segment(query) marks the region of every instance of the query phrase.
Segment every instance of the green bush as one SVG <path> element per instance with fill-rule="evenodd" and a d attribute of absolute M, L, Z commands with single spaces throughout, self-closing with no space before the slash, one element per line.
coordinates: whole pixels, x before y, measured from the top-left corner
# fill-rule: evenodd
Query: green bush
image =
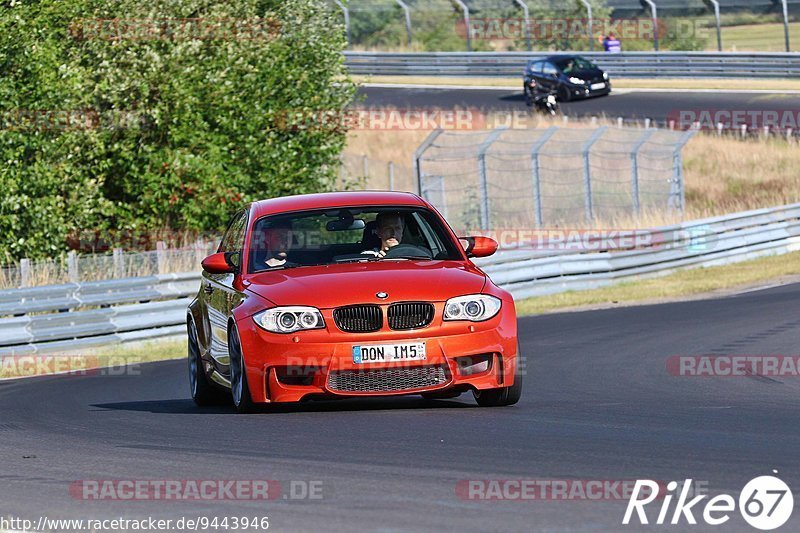
<path fill-rule="evenodd" d="M 346 130 L 338 124 L 312 121 L 287 129 L 287 115 L 315 116 L 324 111 L 340 111 L 352 100 L 355 90 L 345 73 L 341 51 L 345 45 L 340 17 L 321 0 L 238 0 L 234 2 L 210 2 L 199 0 L 43 0 L 26 2 L 0 1 L 0 112 L 5 123 L 0 129 L 0 188 L 0 257 L 47 257 L 65 248 L 68 235 L 81 230 L 215 230 L 225 223 L 235 207 L 256 199 L 331 189 L 334 182 L 337 158 L 344 145 Z M 194 33 L 198 20 L 182 27 L 178 20 L 190 18 L 223 25 L 213 36 Z M 138 33 L 110 24 L 99 30 L 96 19 L 112 19 L 139 24 Z M 64 115 L 81 120 L 65 125 Z"/>

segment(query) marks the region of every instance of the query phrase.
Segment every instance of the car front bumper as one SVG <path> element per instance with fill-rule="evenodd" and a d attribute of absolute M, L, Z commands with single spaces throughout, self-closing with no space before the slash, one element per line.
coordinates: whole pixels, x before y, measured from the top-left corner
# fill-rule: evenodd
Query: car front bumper
<path fill-rule="evenodd" d="M 455 322 L 442 322 L 440 318 L 425 328 L 408 331 L 383 330 L 367 334 L 351 334 L 338 331 L 334 325 L 330 311 L 322 311 L 329 329 L 298 332 L 294 334 L 276 334 L 267 332 L 257 326 L 248 318 L 237 324 L 243 348 L 248 381 L 254 402 L 264 403 L 293 402 L 314 398 L 335 397 L 376 396 L 490 389 L 513 385 L 517 370 L 516 316 L 513 312 L 503 312 L 485 323 Z M 426 359 L 391 363 L 356 364 L 353 360 L 353 345 L 374 345 L 413 342 L 426 342 Z"/>

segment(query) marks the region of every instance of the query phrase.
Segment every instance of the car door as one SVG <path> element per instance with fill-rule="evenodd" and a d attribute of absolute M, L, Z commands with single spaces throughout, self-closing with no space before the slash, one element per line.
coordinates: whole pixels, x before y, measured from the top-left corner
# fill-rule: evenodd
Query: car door
<path fill-rule="evenodd" d="M 547 61 L 542 64 L 541 85 L 544 92 L 558 91 L 559 83 L 559 75 L 560 71 L 558 69 L 553 63 Z"/>
<path fill-rule="evenodd" d="M 214 360 L 218 370 L 222 375 L 227 375 L 229 360 L 227 341 L 227 320 L 233 305 L 234 295 L 236 291 L 233 286 L 235 277 L 234 273 L 214 274 L 203 272 L 203 289 L 207 303 L 208 327 L 210 334 L 209 353 Z M 247 221 L 247 211 L 243 210 L 237 213 L 231 220 L 218 248 L 217 252 L 238 252 L 240 264 Z"/>

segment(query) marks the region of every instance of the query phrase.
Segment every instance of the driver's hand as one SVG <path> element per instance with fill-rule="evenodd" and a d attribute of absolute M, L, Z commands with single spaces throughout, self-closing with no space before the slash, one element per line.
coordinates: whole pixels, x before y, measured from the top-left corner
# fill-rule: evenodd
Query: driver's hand
<path fill-rule="evenodd" d="M 381 258 L 385 257 L 386 253 L 388 252 L 389 248 L 390 247 L 386 246 L 379 251 L 377 255 Z"/>

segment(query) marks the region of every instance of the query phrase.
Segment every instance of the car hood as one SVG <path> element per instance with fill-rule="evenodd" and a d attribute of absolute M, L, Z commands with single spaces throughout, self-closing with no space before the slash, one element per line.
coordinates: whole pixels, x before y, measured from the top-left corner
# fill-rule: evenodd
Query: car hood
<path fill-rule="evenodd" d="M 443 301 L 454 296 L 481 292 L 487 277 L 474 265 L 458 261 L 402 260 L 395 261 L 385 260 L 380 262 L 335 264 L 275 270 L 255 274 L 248 277 L 247 289 L 277 305 L 310 305 L 321 309 L 359 303 L 390 303 L 400 301 Z M 376 297 L 377 292 L 387 292 L 389 297 L 382 301 Z"/>

